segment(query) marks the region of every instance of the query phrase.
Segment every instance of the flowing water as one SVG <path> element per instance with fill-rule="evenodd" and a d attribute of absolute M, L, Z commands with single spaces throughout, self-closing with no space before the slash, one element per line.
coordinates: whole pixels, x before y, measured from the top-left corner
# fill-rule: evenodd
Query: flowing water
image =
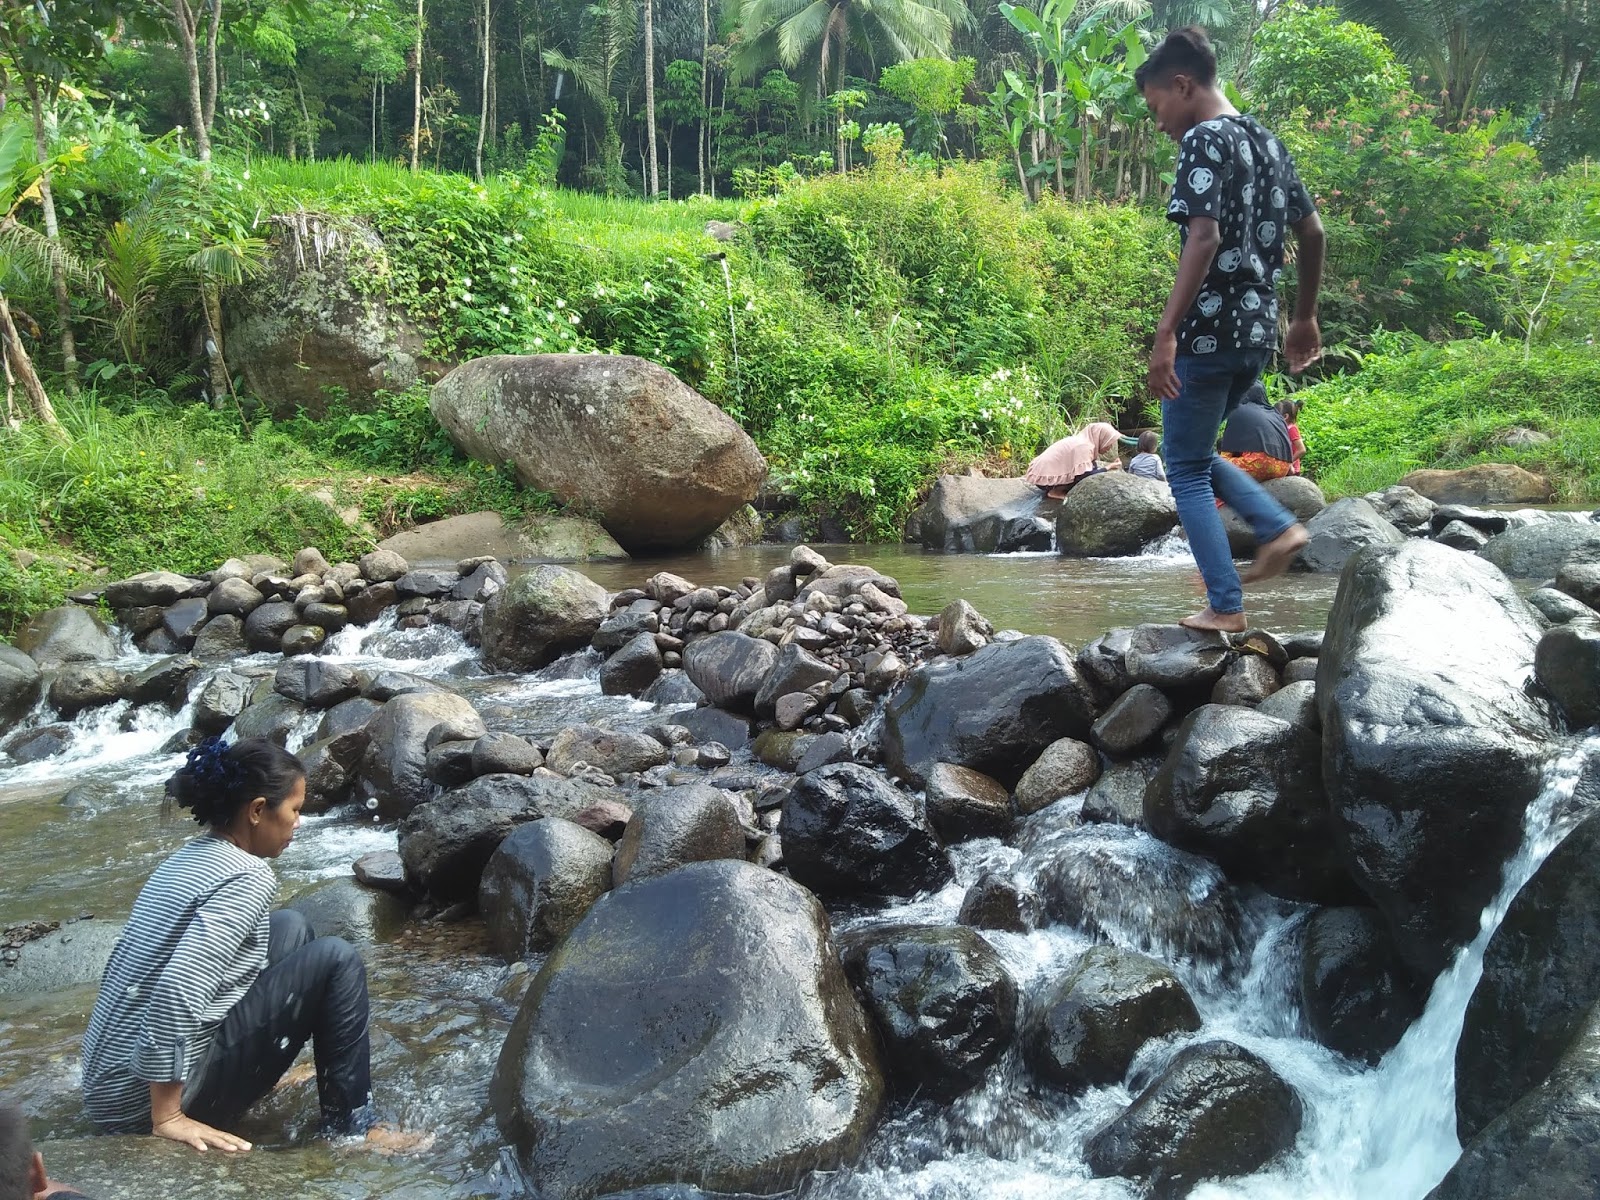
<path fill-rule="evenodd" d="M 985 1085 L 950 1105 L 893 1109 L 856 1168 L 812 1177 L 800 1191 L 819 1200 L 1080 1200 L 1134 1197 L 1130 1184 L 1089 1178 L 1080 1149 L 1187 1041 L 1226 1037 L 1260 1054 L 1302 1093 L 1308 1119 L 1294 1152 L 1280 1166 L 1251 1178 L 1201 1186 L 1198 1200 L 1420 1200 L 1454 1161 L 1453 1050 L 1487 942 L 1514 894 L 1575 819 L 1565 808 L 1582 761 L 1576 752 L 1557 761 L 1528 817 L 1528 837 L 1483 919 L 1483 932 L 1438 981 L 1424 1015 L 1379 1067 L 1365 1070 L 1305 1039 L 1294 997 L 1304 908 L 1228 884 L 1215 866 L 1129 828 L 1079 823 L 1073 800 L 1023 821 L 1013 846 L 983 840 L 955 848 L 959 882 L 942 892 L 889 910 L 839 915 L 841 927 L 904 921 L 952 922 L 965 886 L 987 870 L 1048 891 L 1051 879 L 1095 882 L 1090 911 L 1104 939 L 1166 959 L 1191 990 L 1205 1023 L 1198 1035 L 1147 1045 L 1127 1082 L 1068 1100 L 1033 1091 L 1015 1054 L 996 1066 Z M 377 1103 L 390 1121 L 437 1134 L 427 1154 L 400 1160 L 306 1141 L 316 1102 L 310 1082 L 289 1084 L 247 1120 L 257 1153 L 231 1160 L 145 1139 L 92 1138 L 78 1108 L 76 1051 L 95 993 L 91 982 L 41 996 L 0 1001 L 0 1099 L 24 1104 L 54 1174 L 104 1198 L 177 1200 L 254 1192 L 317 1198 L 510 1196 L 484 1094 L 500 1043 L 537 963 L 508 967 L 484 952 L 475 922 L 410 924 L 362 946 L 372 985 Z M 159 749 L 190 715 L 116 706 L 77 718 L 71 750 L 41 764 L 0 766 L 0 922 L 124 917 L 144 879 L 194 828 L 159 818 L 160 785 L 181 760 Z M 867 562 L 898 578 L 915 612 L 965 596 L 998 625 L 1060 636 L 1075 644 L 1117 625 L 1176 618 L 1196 606 L 1192 565 L 1173 553 L 1120 562 L 1069 562 L 1045 556 L 945 557 L 903 548 L 849 548 L 829 557 Z M 581 719 L 639 728 L 659 715 L 645 704 L 599 694 L 596 660 L 577 655 L 536 676 L 488 676 L 456 636 L 439 628 L 404 632 L 383 624 L 337 635 L 330 653 L 349 664 L 389 667 L 447 680 L 474 701 L 491 727 L 544 738 Z M 285 896 L 347 873 L 359 854 L 395 846 L 395 829 L 355 809 L 309 819 L 277 866 Z M 984 932 L 1018 980 L 1026 1005 L 1092 941 L 1076 928 L 1054 927 L 1027 934 Z M 708 584 L 761 574 L 787 556 L 781 548 L 755 547 L 714 556 L 590 569 L 610 588 L 634 585 L 659 568 Z M 1258 623 L 1281 631 L 1320 626 L 1332 597 L 1331 579 L 1289 578 L 1251 599 Z M 265 655 L 230 664 L 235 670 L 270 669 Z"/>

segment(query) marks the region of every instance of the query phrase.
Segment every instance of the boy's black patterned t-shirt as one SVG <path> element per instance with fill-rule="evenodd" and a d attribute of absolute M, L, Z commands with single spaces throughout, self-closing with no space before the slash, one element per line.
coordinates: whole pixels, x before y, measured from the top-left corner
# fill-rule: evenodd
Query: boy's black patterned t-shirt
<path fill-rule="evenodd" d="M 1178 151 L 1177 170 L 1168 218 L 1181 223 L 1186 241 L 1192 217 L 1208 217 L 1218 221 L 1220 240 L 1217 253 L 1192 309 L 1178 330 L 1178 352 L 1200 355 L 1239 350 L 1273 350 L 1277 343 L 1277 284 L 1281 277 L 1287 228 L 1314 212 L 1314 204 L 1299 177 L 1289 153 L 1272 133 L 1250 116 L 1228 115 L 1197 124 L 1184 135 Z"/>

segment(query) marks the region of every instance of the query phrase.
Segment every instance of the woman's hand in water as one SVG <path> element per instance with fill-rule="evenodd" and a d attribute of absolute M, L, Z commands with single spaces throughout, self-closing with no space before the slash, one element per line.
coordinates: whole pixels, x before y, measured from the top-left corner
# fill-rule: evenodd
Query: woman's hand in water
<path fill-rule="evenodd" d="M 252 1150 L 252 1144 L 240 1137 L 212 1127 L 180 1113 L 152 1125 L 156 1136 L 186 1144 L 201 1152 L 211 1149 L 220 1149 L 231 1153 Z"/>

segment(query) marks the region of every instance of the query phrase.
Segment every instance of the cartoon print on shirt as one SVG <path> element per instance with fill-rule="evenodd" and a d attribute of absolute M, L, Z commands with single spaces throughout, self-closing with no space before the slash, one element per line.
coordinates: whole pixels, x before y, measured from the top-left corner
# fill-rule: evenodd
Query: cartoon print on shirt
<path fill-rule="evenodd" d="M 1196 354 L 1207 354 L 1214 353 L 1217 348 L 1217 338 L 1210 336 L 1203 336 L 1195 339 L 1191 345 L 1192 352 Z"/>
<path fill-rule="evenodd" d="M 1197 301 L 1197 307 L 1203 316 L 1213 317 L 1223 308 L 1223 297 L 1218 292 L 1202 292 Z"/>

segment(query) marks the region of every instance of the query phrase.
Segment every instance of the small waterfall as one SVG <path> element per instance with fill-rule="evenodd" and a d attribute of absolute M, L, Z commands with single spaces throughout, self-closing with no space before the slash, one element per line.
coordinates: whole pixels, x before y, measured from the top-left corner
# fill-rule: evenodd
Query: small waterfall
<path fill-rule="evenodd" d="M 735 318 L 734 295 L 731 279 L 731 271 L 726 253 L 722 253 L 718 259 L 724 279 L 727 298 L 727 310 L 730 329 L 730 344 L 733 362 L 733 376 L 736 399 L 742 400 L 740 368 Z"/>

